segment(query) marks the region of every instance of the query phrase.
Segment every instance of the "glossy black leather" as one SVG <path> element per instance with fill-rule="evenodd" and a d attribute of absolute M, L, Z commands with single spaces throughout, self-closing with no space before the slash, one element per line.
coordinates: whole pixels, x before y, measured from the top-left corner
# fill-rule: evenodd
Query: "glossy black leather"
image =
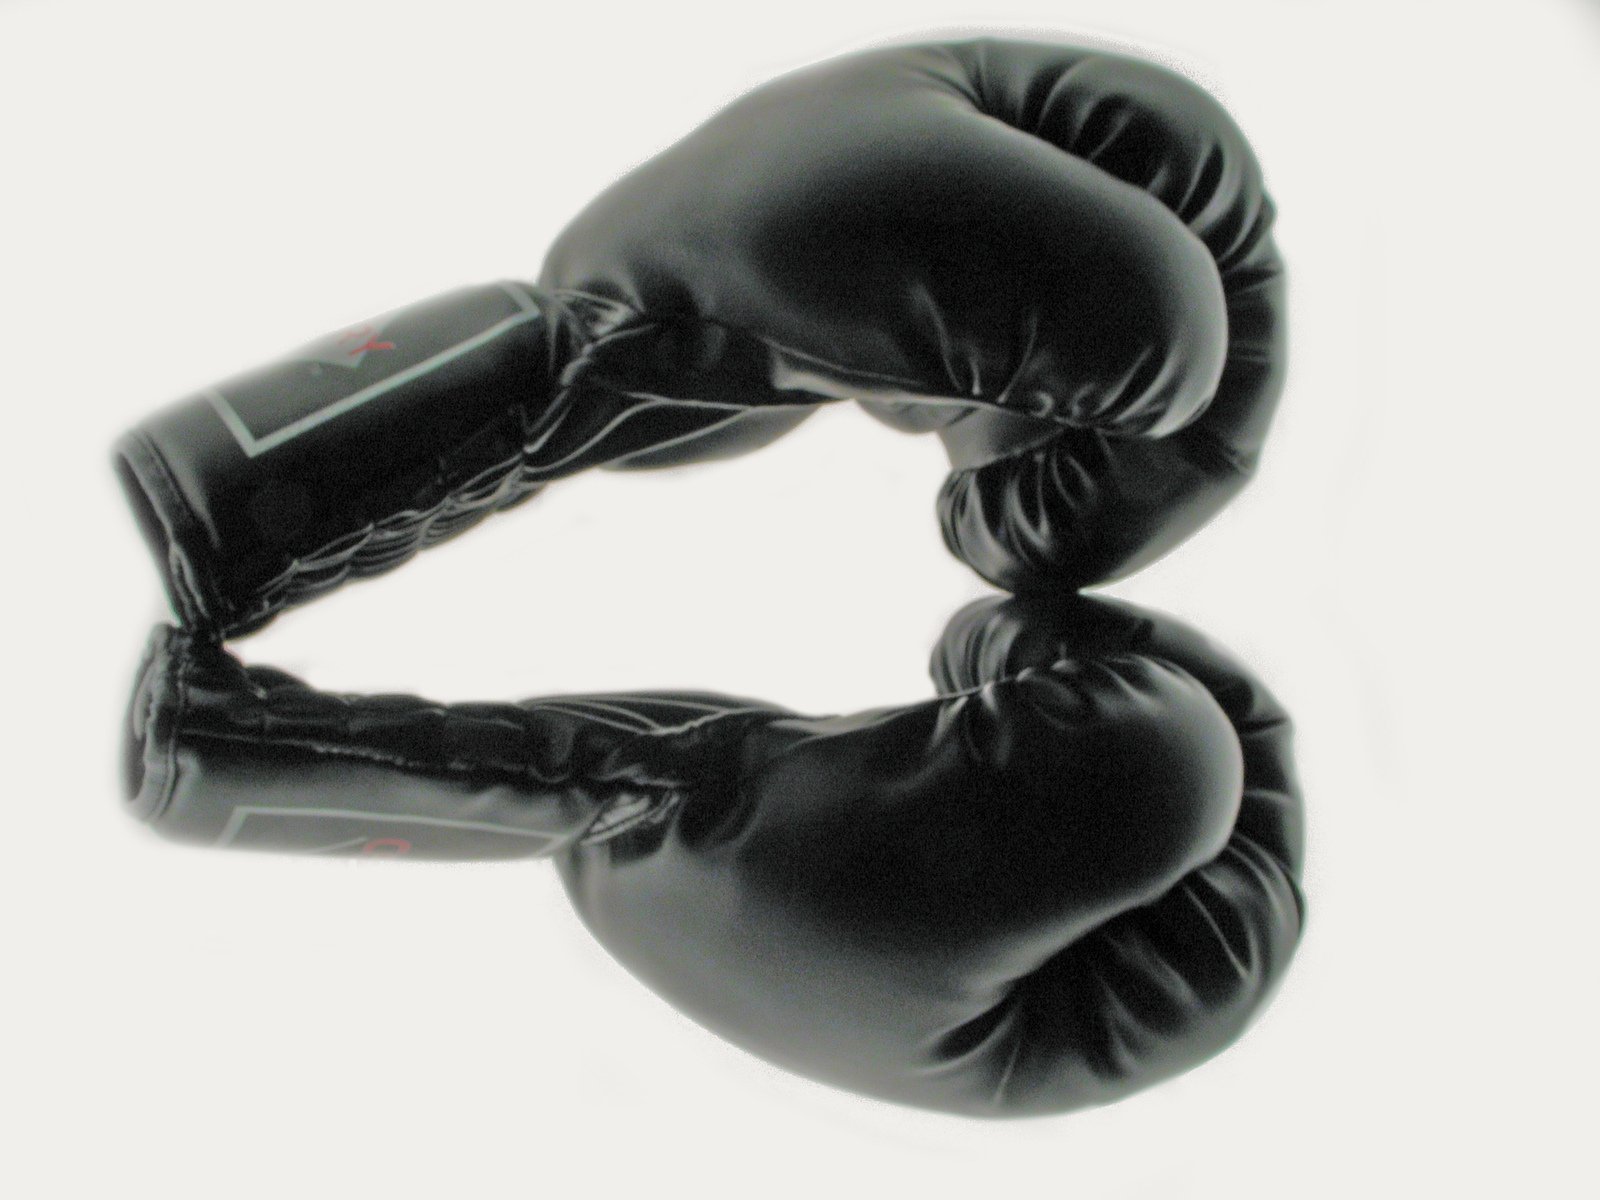
<path fill-rule="evenodd" d="M 613 186 L 575 219 L 550 250 L 536 288 L 511 283 L 443 297 L 460 310 L 513 290 L 540 320 L 253 458 L 201 396 L 151 419 L 121 444 L 118 464 L 158 552 L 175 605 L 189 623 L 237 634 L 351 576 L 371 574 L 587 465 L 661 466 L 747 451 L 789 430 L 818 403 L 851 397 L 899 428 L 940 431 L 955 467 L 938 500 L 948 546 L 987 579 L 1012 592 L 1076 588 L 1117 577 L 1157 557 L 1205 523 L 1251 477 L 1282 385 L 1284 284 L 1257 162 L 1233 123 L 1205 92 L 1161 67 L 1100 52 L 1025 43 L 979 42 L 882 50 L 825 64 L 761 87 Z M 378 325 L 422 327 L 471 326 L 438 299 Z M 295 362 L 283 382 L 304 383 L 305 363 Z"/>
<path fill-rule="evenodd" d="M 1192 1066 L 1228 1044 L 1272 991 L 1299 937 L 1302 818 L 1285 711 L 1237 660 L 1171 618 L 1102 599 L 984 599 L 956 614 L 934 652 L 935 700 L 847 715 L 808 718 L 758 701 L 696 693 L 556 697 L 515 704 L 438 705 L 412 697 L 327 696 L 272 668 L 244 667 L 216 645 L 170 629 L 157 630 L 141 672 L 129 732 L 130 785 L 139 813 L 170 835 L 197 842 L 305 852 L 456 857 L 555 856 L 578 914 L 619 961 L 686 1013 L 749 1051 L 808 1076 L 884 1099 L 972 1115 L 1032 1115 L 1105 1102 Z"/>
<path fill-rule="evenodd" d="M 851 397 L 900 427 L 941 430 L 955 468 L 938 501 L 949 548 L 991 582 L 1010 591 L 1081 587 L 1119 577 L 1154 559 L 1206 523 L 1251 476 L 1283 383 L 1284 274 L 1270 232 L 1274 214 L 1250 147 L 1220 105 L 1192 83 L 1156 65 L 1095 51 L 1029 43 L 978 41 L 883 50 L 828 62 L 759 88 L 608 190 L 569 226 L 549 253 L 538 283 L 556 295 L 597 296 L 626 307 L 622 327 L 690 352 L 704 369 L 735 352 L 743 364 L 740 395 L 751 405 Z M 606 386 L 649 395 L 696 393 L 679 356 L 612 358 L 599 352 Z"/>
<path fill-rule="evenodd" d="M 974 1115 L 1043 1114 L 1110 1100 L 1200 1062 L 1235 1037 L 1277 983 L 1300 933 L 1301 816 L 1285 713 L 1240 663 L 1172 619 L 1074 592 L 1159 556 L 1225 504 L 1252 472 L 1282 380 L 1282 279 L 1257 166 L 1237 130 L 1205 94 L 1164 69 L 1097 51 L 989 41 L 877 51 L 825 64 L 758 89 L 607 191 L 558 238 L 537 281 L 468 288 L 376 319 L 152 416 L 118 443 L 116 465 L 182 624 L 153 633 L 128 714 L 127 790 L 138 815 L 183 841 L 318 853 L 460 858 L 554 856 L 580 916 L 618 959 L 683 1011 L 750 1051 L 809 1076 L 889 1100 Z M 754 450 L 840 398 L 905 431 L 939 431 L 955 467 L 938 500 L 947 543 L 981 574 L 1020 595 L 982 601 L 956 614 L 934 653 L 935 699 L 845 716 L 804 717 L 761 701 L 697 693 L 620 694 L 472 705 L 322 694 L 270 667 L 243 667 L 220 644 L 350 579 L 370 576 L 585 467 L 665 467 Z"/>

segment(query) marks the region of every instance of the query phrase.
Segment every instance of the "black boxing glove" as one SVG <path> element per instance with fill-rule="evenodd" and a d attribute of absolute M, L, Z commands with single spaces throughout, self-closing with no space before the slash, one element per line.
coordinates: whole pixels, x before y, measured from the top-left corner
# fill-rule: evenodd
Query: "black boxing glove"
<path fill-rule="evenodd" d="M 235 635 L 348 578 L 371 574 L 586 465 L 656 466 L 740 452 L 783 434 L 823 401 L 852 397 L 901 429 L 938 429 L 956 466 L 938 501 L 947 543 L 980 574 L 1007 589 L 1059 591 L 1126 574 L 1190 535 L 1250 477 L 1281 385 L 1283 282 L 1257 163 L 1238 131 L 1209 95 L 1166 69 L 1100 51 L 989 40 L 871 51 L 796 73 L 754 91 L 605 192 L 556 240 L 535 287 L 515 283 L 455 293 L 334 336 L 263 372 L 231 381 L 144 423 L 120 443 L 117 464 L 185 625 Z"/>
<path fill-rule="evenodd" d="M 1275 216 L 1251 148 L 1220 105 L 1190 81 L 1155 65 L 1097 51 L 1033 43 L 985 41 L 881 50 L 825 63 L 758 88 L 597 198 L 553 244 L 539 281 L 554 292 L 606 297 L 696 347 L 746 346 L 770 387 L 745 392 L 751 402 L 856 397 L 875 415 L 905 430 L 939 429 L 955 468 L 938 501 L 948 547 L 988 580 L 1008 590 L 1078 588 L 1124 575 L 1153 560 L 1205 524 L 1251 477 L 1283 383 L 1284 271 L 1269 231 Z M 648 393 L 653 384 L 625 371 L 628 382 Z"/>
<path fill-rule="evenodd" d="M 580 916 L 617 959 L 686 1014 L 751 1052 L 812 1078 L 891 1101 L 978 1116 L 1035 1115 L 1109 1101 L 1199 1063 L 1234 1039 L 1276 984 L 1299 936 L 1301 816 L 1284 711 L 1235 660 L 1177 622 L 1124 605 L 1078 599 L 981 601 L 955 616 L 933 657 L 939 699 L 847 716 L 808 718 L 757 702 L 693 693 L 568 697 L 514 704 L 436 705 L 412 698 L 326 696 L 271 668 L 243 666 L 212 644 L 168 628 L 154 635 L 130 715 L 129 785 L 139 811 L 169 834 L 205 842 L 321 852 L 470 857 L 553 854 Z"/>

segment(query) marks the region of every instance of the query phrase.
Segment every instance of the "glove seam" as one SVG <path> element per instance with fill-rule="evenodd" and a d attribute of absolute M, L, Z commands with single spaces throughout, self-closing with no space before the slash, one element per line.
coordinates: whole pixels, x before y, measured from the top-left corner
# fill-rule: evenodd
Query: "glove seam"
<path fill-rule="evenodd" d="M 204 570 L 186 550 L 187 543 L 197 535 L 203 536 L 204 526 L 186 497 L 160 447 L 147 430 L 136 429 L 123 440 L 123 454 L 139 484 L 149 489 L 160 506 L 151 507 L 167 539 L 164 576 L 170 585 L 170 593 L 182 621 L 190 627 L 202 627 L 215 621 L 222 624 L 224 604 L 220 599 L 213 582 L 206 578 Z M 208 595 L 213 598 L 209 603 L 203 597 Z"/>
<path fill-rule="evenodd" d="M 599 773 L 571 772 L 550 780 L 531 774 L 527 766 L 504 760 L 451 758 L 439 760 L 416 758 L 351 743 L 290 734 L 211 728 L 195 728 L 188 731 L 187 740 L 249 745 L 271 749 L 303 750 L 331 758 L 348 758 L 403 770 L 434 771 L 453 776 L 482 771 L 495 775 L 507 782 L 527 782 L 554 787 L 572 783 L 616 784 L 619 777 L 603 770 Z M 677 734 L 688 729 L 703 730 L 706 726 L 738 717 L 750 718 L 765 714 L 766 709 L 742 708 L 709 715 L 680 725 L 649 728 L 623 732 L 607 750 L 607 756 L 626 758 L 642 742 Z M 688 782 L 685 778 L 636 780 L 623 777 L 621 781 L 628 787 L 662 791 L 677 790 Z M 185 700 L 181 694 L 174 718 L 182 715 Z M 178 671 L 188 670 L 188 664 L 180 664 Z M 448 706 L 437 706 L 447 712 Z"/>
<path fill-rule="evenodd" d="M 188 690 L 185 678 L 186 661 L 171 654 L 170 641 L 182 635 L 170 630 L 153 636 L 147 663 L 140 676 L 149 679 L 149 688 L 144 701 L 142 725 L 146 747 L 154 751 L 156 762 L 152 764 L 147 755 L 141 755 L 143 772 L 140 791 L 131 798 L 145 822 L 156 823 L 169 808 L 178 786 L 177 744 L 180 730 L 188 709 Z M 152 793 L 145 800 L 145 785 L 153 784 Z M 151 779 L 151 766 L 156 768 L 156 777 Z M 165 715 L 166 721 L 158 720 L 158 715 Z M 168 661 L 163 668 L 163 655 Z"/>
<path fill-rule="evenodd" d="M 372 520 L 294 556 L 286 567 L 248 594 L 239 616 L 225 627 L 230 636 L 253 631 L 284 610 L 336 588 L 349 581 L 387 572 L 426 548 L 461 533 L 490 516 L 534 496 L 549 482 L 523 474 L 533 450 L 527 417 L 537 397 L 523 397 L 497 411 L 455 444 L 450 453 L 459 453 L 504 420 L 508 410 L 516 412 L 521 430 L 519 451 L 444 489 L 436 501 L 424 507 L 410 507 Z M 553 389 L 549 406 L 552 414 L 563 412 L 581 373 L 567 384 Z M 407 547 L 397 557 L 386 545 L 376 561 L 361 554 L 375 541 L 390 536 Z M 567 326 L 553 304 L 548 315 L 551 331 Z M 462 498 L 480 489 L 492 478 L 494 485 L 478 502 Z M 436 478 L 448 474 L 448 453 L 436 463 Z M 462 523 L 435 537 L 439 524 L 462 518 Z M 536 297 L 556 298 L 562 293 L 529 287 Z M 328 576 L 307 581 L 308 574 L 321 568 Z M 581 363 L 589 350 L 588 346 L 574 361 Z M 548 435 L 560 421 L 554 417 Z M 547 377 L 554 362 L 546 361 Z"/>
<path fill-rule="evenodd" d="M 226 628 L 231 636 L 252 631 L 282 611 L 338 587 L 349 580 L 384 573 L 410 559 L 420 551 L 465 531 L 487 517 L 532 497 L 545 487 L 545 481 L 515 479 L 527 456 L 519 453 L 481 471 L 445 492 L 438 501 L 424 508 L 408 509 L 379 518 L 295 556 L 284 570 L 252 591 L 240 617 Z M 409 544 L 402 555 L 383 554 L 379 566 L 361 553 L 386 534 Z M 497 481 L 486 498 L 476 503 L 460 498 L 479 488 L 491 477 Z M 440 521 L 463 518 L 463 523 L 443 534 L 433 534 Z M 320 566 L 331 570 L 329 578 L 307 579 Z M 493 427 L 487 423 L 476 434 Z"/>
<path fill-rule="evenodd" d="M 174 696 L 174 706 L 172 716 L 171 736 L 167 738 L 164 750 L 166 758 L 166 784 L 158 815 L 165 814 L 177 792 L 178 777 L 177 744 L 183 722 L 190 709 L 190 683 L 187 672 L 193 667 L 190 660 L 183 658 L 176 662 L 172 677 Z"/>
<path fill-rule="evenodd" d="M 721 328 L 742 336 L 765 347 L 772 354 L 801 361 L 823 369 L 847 383 L 869 382 L 893 385 L 904 389 L 911 395 L 928 395 L 926 381 L 903 375 L 850 365 L 785 343 L 752 327 L 733 321 L 687 310 L 684 315 L 691 317 L 699 324 Z M 644 312 L 631 304 L 575 289 L 550 289 L 549 295 L 567 296 L 625 307 L 634 315 L 637 324 L 619 327 L 595 342 L 596 346 L 626 329 L 635 333 L 639 327 L 660 326 L 668 323 L 659 318 L 646 318 Z M 962 403 L 988 406 L 998 411 L 1019 415 L 1033 415 L 1004 404 L 1001 398 L 1011 390 L 1011 381 L 1023 368 L 1019 365 L 1000 392 L 992 395 L 952 395 L 949 399 Z M 829 396 L 820 393 L 800 391 L 802 395 L 817 396 L 816 404 L 834 403 L 858 397 Z M 1047 418 L 1063 428 L 1075 428 L 1055 418 Z M 932 401 L 909 400 L 904 402 L 926 406 Z M 751 405 L 751 410 L 771 406 Z"/>
<path fill-rule="evenodd" d="M 334 759 L 350 759 L 406 771 L 433 772 L 451 776 L 469 775 L 480 772 L 495 776 L 500 782 L 533 784 L 544 787 L 557 787 L 587 781 L 583 776 L 568 775 L 558 779 L 544 779 L 532 774 L 528 768 L 503 761 L 462 759 L 424 760 L 352 744 L 291 735 L 211 729 L 191 729 L 187 740 L 249 745 L 272 750 L 299 750 Z M 670 789 L 677 784 L 651 781 L 628 784 L 639 788 Z M 633 738 L 618 743 L 617 749 L 621 751 Z"/>
<path fill-rule="evenodd" d="M 1256 851 L 1274 866 L 1288 885 L 1296 905 L 1297 916 L 1303 923 L 1305 915 L 1305 903 L 1295 871 L 1281 856 L 1263 844 L 1259 839 L 1239 829 L 1237 823 L 1223 849 L 1218 855 L 1217 860 L 1231 851 L 1236 854 L 1240 853 L 1234 842 L 1240 842 Z"/>

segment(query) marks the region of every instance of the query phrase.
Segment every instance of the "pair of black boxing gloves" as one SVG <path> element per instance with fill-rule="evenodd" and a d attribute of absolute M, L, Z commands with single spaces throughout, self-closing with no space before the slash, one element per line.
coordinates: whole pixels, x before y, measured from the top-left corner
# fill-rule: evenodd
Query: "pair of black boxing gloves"
<path fill-rule="evenodd" d="M 1177 620 L 1079 591 L 1139 569 L 1201 527 L 1252 475 L 1282 383 L 1284 283 L 1258 164 L 1236 127 L 1209 95 L 1163 67 L 1090 49 L 988 40 L 876 50 L 797 72 L 750 93 L 606 191 L 558 237 L 537 280 L 468 288 L 356 326 L 151 417 L 119 442 L 115 462 L 180 621 L 152 634 L 125 731 L 127 788 L 137 814 L 180 840 L 328 854 L 554 858 L 581 918 L 619 961 L 690 1017 L 776 1065 L 877 1098 L 969 1115 L 1035 1115 L 1106 1102 L 1193 1066 L 1235 1039 L 1280 981 L 1301 932 L 1302 814 L 1285 711 L 1241 663 Z M 699 692 L 568 696 L 445 706 L 412 697 L 323 695 L 281 671 L 240 665 L 220 644 L 349 580 L 373 575 L 580 470 L 670 466 L 749 452 L 793 429 L 821 403 L 849 399 L 900 430 L 938 433 L 953 463 L 937 504 L 948 548 L 1004 594 L 957 612 L 932 653 L 933 700 L 841 716 L 809 717 L 760 701 Z M 538 563 L 538 574 L 581 587 L 583 564 Z"/>

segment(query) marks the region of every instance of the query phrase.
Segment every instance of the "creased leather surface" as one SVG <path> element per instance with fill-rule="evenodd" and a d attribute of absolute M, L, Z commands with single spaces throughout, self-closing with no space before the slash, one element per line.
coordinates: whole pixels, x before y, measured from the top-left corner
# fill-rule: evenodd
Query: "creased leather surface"
<path fill-rule="evenodd" d="M 1186 538 L 1234 495 L 1254 470 L 1283 378 L 1283 273 L 1270 237 L 1272 210 L 1250 149 L 1214 100 L 1165 69 L 1092 50 L 983 41 L 876 51 L 801 71 L 753 92 L 609 189 L 556 241 L 538 281 L 466 289 L 373 319 L 155 415 L 118 444 L 117 467 L 183 626 L 155 630 L 139 672 L 125 733 L 126 787 L 136 814 L 182 841 L 314 853 L 456 858 L 553 857 L 581 918 L 617 959 L 684 1013 L 749 1051 L 810 1077 L 887 1100 L 981 1117 L 1053 1113 L 1109 1101 L 1196 1065 L 1235 1039 L 1276 987 L 1301 933 L 1302 812 L 1286 712 L 1238 660 L 1172 618 L 1074 591 L 1137 568 Z M 934 699 L 854 714 L 807 717 L 763 702 L 698 692 L 611 694 L 448 706 L 409 696 L 331 696 L 270 667 L 242 665 L 220 643 L 351 579 L 386 573 L 418 551 L 589 467 L 659 467 L 746 452 L 785 434 L 820 404 L 843 398 L 906 432 L 939 434 L 953 459 L 938 511 L 951 550 L 1015 596 L 980 600 L 954 615 L 933 653 Z"/>

